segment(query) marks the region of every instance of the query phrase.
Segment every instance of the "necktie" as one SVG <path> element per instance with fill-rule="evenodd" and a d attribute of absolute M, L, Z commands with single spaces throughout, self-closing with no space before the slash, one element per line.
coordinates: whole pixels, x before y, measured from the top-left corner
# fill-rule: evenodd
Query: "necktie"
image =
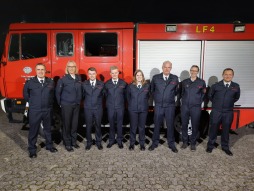
<path fill-rule="evenodd" d="M 165 77 L 165 81 L 167 81 L 167 77 Z"/>
<path fill-rule="evenodd" d="M 226 88 L 230 87 L 229 86 L 229 84 L 226 84 Z"/>
<path fill-rule="evenodd" d="M 114 85 L 117 85 L 117 81 L 114 81 Z"/>
<path fill-rule="evenodd" d="M 94 82 L 91 82 L 91 85 L 93 89 L 94 87 Z"/>
<path fill-rule="evenodd" d="M 42 87 L 44 84 L 44 80 L 40 80 Z"/>
<path fill-rule="evenodd" d="M 139 90 L 141 87 L 141 85 L 138 85 Z"/>

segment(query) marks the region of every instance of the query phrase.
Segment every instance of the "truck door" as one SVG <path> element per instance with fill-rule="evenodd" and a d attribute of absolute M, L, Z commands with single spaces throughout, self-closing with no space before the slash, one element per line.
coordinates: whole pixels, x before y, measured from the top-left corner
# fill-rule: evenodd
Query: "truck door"
<path fill-rule="evenodd" d="M 55 30 L 51 32 L 52 42 L 52 76 L 55 80 L 56 79 L 64 75 L 67 62 L 71 60 L 76 62 L 76 63 L 79 69 L 79 59 L 80 46 L 78 43 L 78 38 L 77 31 L 73 30 Z"/>
<path fill-rule="evenodd" d="M 7 41 L 6 45 L 8 46 L 7 50 L 7 54 L 6 63 L 3 67 L 4 72 L 4 76 L 6 97 L 11 98 L 23 98 L 22 90 L 23 92 L 23 86 L 26 80 L 36 75 L 35 69 L 36 63 L 45 63 L 47 71 L 47 76 L 51 78 L 51 73 L 50 52 L 50 39 L 49 32 L 40 30 L 41 31 L 25 31 L 11 31 L 7 37 Z"/>

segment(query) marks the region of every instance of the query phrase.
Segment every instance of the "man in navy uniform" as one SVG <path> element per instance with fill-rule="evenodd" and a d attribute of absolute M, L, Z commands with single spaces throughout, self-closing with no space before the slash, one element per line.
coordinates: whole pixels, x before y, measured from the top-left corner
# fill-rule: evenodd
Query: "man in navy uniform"
<path fill-rule="evenodd" d="M 222 75 L 223 78 L 224 79 L 217 83 L 212 85 L 208 93 L 208 96 L 212 103 L 212 110 L 210 115 L 210 119 L 209 140 L 207 146 L 206 152 L 211 153 L 214 147 L 215 142 L 217 137 L 217 132 L 221 124 L 222 125 L 221 144 L 222 149 L 228 156 L 233 156 L 233 154 L 229 148 L 229 132 L 233 119 L 233 111 L 234 103 L 239 100 L 240 96 L 240 85 L 232 81 L 234 75 L 234 71 L 230 68 L 225 68 Z"/>
<path fill-rule="evenodd" d="M 112 78 L 108 80 L 105 84 L 105 89 L 106 103 L 108 118 L 110 126 L 109 135 L 109 142 L 107 146 L 107 148 L 111 148 L 112 146 L 115 142 L 115 124 L 116 122 L 117 137 L 116 141 L 117 139 L 118 146 L 121 150 L 123 147 L 123 126 L 122 128 L 123 123 L 125 107 L 126 94 L 127 83 L 123 80 L 118 77 L 119 75 L 119 71 L 117 67 L 115 66 L 111 66 L 110 69 L 110 74 Z"/>
<path fill-rule="evenodd" d="M 206 85 L 205 81 L 197 77 L 198 71 L 199 73 L 199 68 L 197 65 L 193 65 L 190 69 L 190 78 L 188 78 L 182 81 L 181 101 L 182 103 L 181 109 L 182 129 L 182 139 L 183 145 L 182 143 L 181 149 L 184 149 L 188 147 L 188 130 L 189 118 L 191 119 L 192 135 L 191 133 L 190 141 L 190 145 L 191 151 L 195 151 L 196 150 L 196 146 L 197 132 L 199 128 L 200 123 L 201 109 L 201 105 L 204 99 L 204 96 L 206 92 Z"/>
<path fill-rule="evenodd" d="M 171 74 L 170 72 L 172 68 L 172 63 L 169 61 L 164 61 L 162 67 L 163 72 L 159 74 L 153 76 L 151 83 L 151 92 L 153 96 L 155 104 L 154 111 L 154 130 L 152 138 L 152 144 L 149 148 L 150 152 L 151 151 L 158 147 L 160 135 L 160 129 L 163 123 L 164 118 L 166 120 L 167 132 L 167 137 L 168 147 L 175 153 L 179 152 L 178 151 L 175 145 L 174 129 L 175 107 L 175 97 L 178 92 L 178 84 L 179 86 L 178 76 Z"/>
<path fill-rule="evenodd" d="M 103 112 L 102 104 L 103 96 L 104 83 L 103 82 L 96 79 L 97 73 L 96 69 L 94 67 L 90 67 L 88 70 L 88 75 L 89 79 L 83 82 L 82 87 L 83 91 L 84 103 L 84 113 L 86 125 L 86 135 L 87 143 L 85 149 L 89 151 L 92 145 L 92 128 L 94 124 L 95 126 L 95 141 L 98 149 L 102 151 L 103 147 L 101 143 L 102 139 L 101 127 L 101 123 Z"/>
<path fill-rule="evenodd" d="M 53 153 L 58 151 L 53 145 L 51 134 L 51 124 L 53 107 L 54 95 L 54 81 L 46 76 L 45 78 L 46 69 L 45 65 L 41 63 L 38 63 L 35 68 L 36 72 L 36 76 L 26 81 L 23 91 L 23 95 L 25 100 L 29 103 L 29 124 L 30 128 L 29 129 L 28 142 L 29 158 L 37 158 L 36 150 L 37 150 L 36 144 L 39 130 L 41 122 L 42 122 L 44 132 L 46 141 L 46 149 Z"/>

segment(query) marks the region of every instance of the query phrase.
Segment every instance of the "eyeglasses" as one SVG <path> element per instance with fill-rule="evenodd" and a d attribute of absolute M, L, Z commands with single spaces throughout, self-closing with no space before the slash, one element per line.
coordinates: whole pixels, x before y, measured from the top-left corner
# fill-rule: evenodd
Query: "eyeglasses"
<path fill-rule="evenodd" d="M 197 72 L 199 71 L 193 70 L 189 70 L 192 72 Z"/>

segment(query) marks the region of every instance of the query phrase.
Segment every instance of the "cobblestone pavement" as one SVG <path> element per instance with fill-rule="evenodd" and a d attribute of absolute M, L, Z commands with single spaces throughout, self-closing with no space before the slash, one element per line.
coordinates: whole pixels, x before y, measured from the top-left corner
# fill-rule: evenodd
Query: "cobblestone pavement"
<path fill-rule="evenodd" d="M 161 135 L 161 145 L 153 151 L 148 151 L 150 136 L 152 130 L 148 130 L 146 150 L 141 152 L 137 144 L 134 151 L 128 151 L 129 144 L 128 131 L 125 132 L 125 138 L 124 149 L 119 149 L 116 144 L 111 149 L 106 148 L 108 134 L 104 132 L 103 150 L 98 150 L 94 145 L 90 151 L 85 151 L 84 147 L 85 139 L 79 136 L 79 144 L 81 148 L 77 149 L 73 152 L 67 152 L 60 141 L 55 141 L 55 145 L 58 150 L 57 154 L 46 151 L 43 138 L 39 136 L 38 143 L 38 157 L 34 159 L 28 158 L 27 145 L 27 139 L 28 131 L 22 129 L 22 124 L 18 123 L 9 123 L 3 111 L 0 112 L 0 191 L 27 190 L 48 190 L 52 191 L 67 190 L 82 190 L 86 191 L 90 190 L 119 191 L 157 191 L 213 191 L 217 190 L 226 191 L 254 191 L 254 152 L 253 148 L 254 142 L 254 131 L 253 127 L 243 127 L 235 131 L 238 135 L 234 134 L 230 134 L 231 149 L 234 154 L 232 157 L 225 154 L 219 146 L 210 154 L 205 152 L 207 140 L 205 137 L 198 145 L 196 152 L 191 152 L 189 148 L 184 150 L 180 150 L 181 143 L 175 143 L 179 151 L 177 154 L 168 149 L 163 132 Z"/>

